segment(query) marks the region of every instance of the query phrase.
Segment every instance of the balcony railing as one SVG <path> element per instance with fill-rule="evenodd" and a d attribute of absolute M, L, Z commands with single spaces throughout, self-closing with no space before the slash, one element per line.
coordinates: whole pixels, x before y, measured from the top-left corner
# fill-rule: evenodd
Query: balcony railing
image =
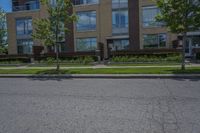
<path fill-rule="evenodd" d="M 19 11 L 32 10 L 36 10 L 40 8 L 40 3 L 39 2 L 35 2 L 33 3 L 28 3 L 23 5 L 17 6 L 13 6 L 13 10 L 14 12 Z"/>

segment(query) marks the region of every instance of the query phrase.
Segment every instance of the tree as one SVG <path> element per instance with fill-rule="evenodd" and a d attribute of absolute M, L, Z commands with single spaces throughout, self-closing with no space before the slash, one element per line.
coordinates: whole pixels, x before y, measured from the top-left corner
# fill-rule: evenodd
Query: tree
<path fill-rule="evenodd" d="M 7 36 L 6 21 L 6 15 L 3 9 L 0 7 L 0 54 L 5 53 L 3 54 L 7 53 Z"/>
<path fill-rule="evenodd" d="M 157 5 L 160 9 L 160 14 L 157 16 L 157 20 L 165 22 L 167 27 L 169 28 L 172 33 L 181 34 L 182 34 L 183 38 L 182 55 L 182 70 L 185 70 L 185 48 L 187 41 L 187 32 L 199 30 L 200 24 L 200 1 L 198 0 L 156 0 L 157 4 Z"/>
<path fill-rule="evenodd" d="M 70 12 L 70 11 L 73 7 L 71 0 L 55 0 L 55 3 L 51 3 L 50 0 L 41 0 L 41 2 L 47 9 L 48 13 L 48 17 L 46 18 L 36 19 L 38 20 L 34 21 L 35 31 L 32 36 L 33 36 L 34 39 L 39 40 L 46 46 L 52 46 L 55 48 L 56 54 L 57 69 L 56 69 L 58 72 L 60 67 L 59 62 L 59 44 L 63 41 L 65 40 L 65 34 L 69 34 L 70 33 L 70 29 L 67 28 L 66 24 L 72 23 L 77 20 L 77 19 L 76 15 Z"/>

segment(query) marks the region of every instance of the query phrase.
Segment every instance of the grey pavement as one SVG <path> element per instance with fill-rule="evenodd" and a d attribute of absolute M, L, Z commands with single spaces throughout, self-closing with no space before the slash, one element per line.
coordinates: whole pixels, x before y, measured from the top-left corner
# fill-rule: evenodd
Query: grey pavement
<path fill-rule="evenodd" d="M 18 79 L 0 78 L 0 133 L 200 133 L 200 79 L 75 79 L 53 78 L 22 78 Z"/>
<path fill-rule="evenodd" d="M 159 78 L 166 79 L 177 78 L 181 79 L 183 78 L 198 79 L 200 78 L 200 74 L 49 74 L 51 75 L 45 74 L 0 74 L 0 78 L 65 78 L 67 79 L 72 78 L 76 79 L 74 78 L 88 78 L 105 79 L 151 79 L 149 78 L 154 79 Z"/>

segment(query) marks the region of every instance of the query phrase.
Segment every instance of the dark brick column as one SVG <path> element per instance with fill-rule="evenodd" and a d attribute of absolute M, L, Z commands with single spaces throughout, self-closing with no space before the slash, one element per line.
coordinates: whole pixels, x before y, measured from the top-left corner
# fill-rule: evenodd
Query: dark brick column
<path fill-rule="evenodd" d="M 139 29 L 140 31 L 139 25 L 140 27 L 139 22 L 139 0 L 130 0 L 128 1 L 129 19 L 129 28 L 130 44 L 130 49 L 133 50 L 139 50 L 140 48 L 140 33 Z"/>
<path fill-rule="evenodd" d="M 66 22 L 66 24 L 67 28 L 71 31 L 70 32 L 69 34 L 66 34 L 65 41 L 66 39 L 67 51 L 68 52 L 74 52 L 74 48 L 75 50 L 74 45 L 74 27 L 73 23 L 70 23 Z M 73 13 L 73 9 L 71 9 L 70 8 L 69 13 Z"/>

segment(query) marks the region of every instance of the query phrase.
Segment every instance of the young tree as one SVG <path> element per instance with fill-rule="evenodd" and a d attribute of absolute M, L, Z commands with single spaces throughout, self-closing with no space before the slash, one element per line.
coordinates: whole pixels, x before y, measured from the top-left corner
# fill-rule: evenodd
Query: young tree
<path fill-rule="evenodd" d="M 6 21 L 6 16 L 4 11 L 0 6 L 0 54 L 5 53 L 3 54 L 7 53 L 7 36 Z"/>
<path fill-rule="evenodd" d="M 41 0 L 41 3 L 47 8 L 48 12 L 48 18 L 44 18 L 38 19 L 35 21 L 34 20 L 35 31 L 32 36 L 34 37 L 32 38 L 39 40 L 46 46 L 54 46 L 55 50 L 56 50 L 57 70 L 58 72 L 59 70 L 59 45 L 65 38 L 65 34 L 69 34 L 70 32 L 70 31 L 66 26 L 65 24 L 68 23 L 72 23 L 77 20 L 77 19 L 76 15 L 71 13 L 70 11 L 73 7 L 71 0 L 53 0 L 56 2 L 54 3 L 50 1 L 52 0 Z"/>
<path fill-rule="evenodd" d="M 157 4 L 157 5 L 160 9 L 160 13 L 157 17 L 157 20 L 165 22 L 167 27 L 169 28 L 172 33 L 181 34 L 182 34 L 183 38 L 182 57 L 182 70 L 185 70 L 185 47 L 187 40 L 187 32 L 199 30 L 200 24 L 200 1 L 198 0 L 156 0 Z"/>

